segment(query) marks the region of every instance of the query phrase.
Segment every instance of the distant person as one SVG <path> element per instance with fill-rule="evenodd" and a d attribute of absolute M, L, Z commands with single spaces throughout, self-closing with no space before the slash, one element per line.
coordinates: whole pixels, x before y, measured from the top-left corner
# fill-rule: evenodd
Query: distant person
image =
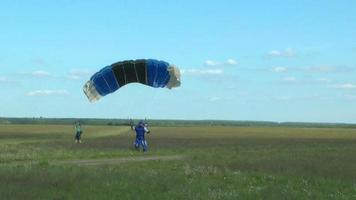
<path fill-rule="evenodd" d="M 132 119 L 130 119 L 129 123 L 132 131 L 133 129 L 134 131 L 134 123 Z"/>
<path fill-rule="evenodd" d="M 74 124 L 75 136 L 75 143 L 80 143 L 82 142 L 81 137 L 82 133 L 83 133 L 81 125 L 79 121 Z"/>
<path fill-rule="evenodd" d="M 150 132 L 145 125 L 146 124 L 142 121 L 140 121 L 136 127 L 135 125 L 136 139 L 134 145 L 135 149 L 138 150 L 142 145 L 143 151 L 144 152 L 146 152 L 148 147 L 145 138 L 145 134 L 149 134 Z"/>

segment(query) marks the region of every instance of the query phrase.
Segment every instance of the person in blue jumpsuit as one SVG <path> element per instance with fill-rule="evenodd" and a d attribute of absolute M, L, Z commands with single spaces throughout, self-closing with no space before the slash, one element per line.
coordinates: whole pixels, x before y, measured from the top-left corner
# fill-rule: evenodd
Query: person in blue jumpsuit
<path fill-rule="evenodd" d="M 135 149 L 138 150 L 142 145 L 143 151 L 144 152 L 148 151 L 147 150 L 147 143 L 145 139 L 145 134 L 149 134 L 150 132 L 145 125 L 143 121 L 140 121 L 136 127 L 135 125 L 136 139 L 134 145 Z"/>

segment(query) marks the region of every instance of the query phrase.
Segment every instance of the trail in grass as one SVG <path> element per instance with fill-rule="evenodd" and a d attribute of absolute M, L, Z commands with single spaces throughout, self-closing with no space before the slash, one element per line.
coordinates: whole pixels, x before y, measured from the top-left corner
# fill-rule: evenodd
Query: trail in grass
<path fill-rule="evenodd" d="M 78 159 L 74 160 L 54 161 L 49 164 L 57 165 L 66 164 L 72 164 L 82 166 L 86 166 L 107 165 L 111 165 L 124 163 L 129 162 L 140 162 L 145 161 L 160 160 L 164 161 L 175 160 L 180 160 L 184 158 L 183 156 L 179 155 L 171 155 L 167 156 L 151 156 L 131 157 L 116 158 L 88 159 Z"/>
<path fill-rule="evenodd" d="M 157 161 L 158 160 L 164 161 L 177 160 L 181 160 L 185 158 L 184 156 L 180 155 L 167 155 L 163 156 L 148 156 L 132 157 L 110 158 L 88 159 L 84 159 L 62 160 L 54 160 L 49 162 L 48 164 L 53 165 L 68 165 L 87 166 L 111 165 L 126 163 L 129 162 Z M 10 166 L 29 165 L 38 164 L 41 162 L 39 161 L 13 161 L 15 162 L 0 163 L 0 166 Z"/>

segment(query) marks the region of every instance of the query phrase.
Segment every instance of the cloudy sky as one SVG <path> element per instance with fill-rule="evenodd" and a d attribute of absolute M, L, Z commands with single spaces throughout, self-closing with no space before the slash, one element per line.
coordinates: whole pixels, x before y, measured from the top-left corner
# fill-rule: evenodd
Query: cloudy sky
<path fill-rule="evenodd" d="M 356 1 L 352 0 L 291 0 L 253 1 L 221 0 L 217 1 L 163 0 L 142 1 L 134 0 L 91 1 L 69 0 L 54 1 L 40 0 L 1 0 L 0 5 L 0 117 L 72 117 L 119 118 L 198 119 L 257 120 L 280 121 L 327 122 L 356 122 Z M 95 103 L 89 103 L 82 91 L 83 85 L 93 73 L 116 61 L 136 58 L 153 58 L 167 61 L 180 67 L 182 74 L 182 86 L 177 89 L 155 89 L 136 84 L 129 85 Z"/>

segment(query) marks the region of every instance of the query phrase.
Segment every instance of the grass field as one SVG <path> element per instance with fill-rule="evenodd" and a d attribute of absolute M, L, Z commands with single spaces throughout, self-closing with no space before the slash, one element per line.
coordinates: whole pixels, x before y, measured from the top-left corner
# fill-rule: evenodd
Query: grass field
<path fill-rule="evenodd" d="M 64 125 L 10 125 L 0 125 L 0 199 L 202 199 L 348 199 L 356 199 L 356 129 L 326 128 L 247 127 L 152 127 L 147 139 L 149 143 L 149 152 L 144 154 L 131 148 L 135 136 L 127 127 L 111 126 L 84 126 L 83 144 L 75 144 L 72 126 Z"/>

